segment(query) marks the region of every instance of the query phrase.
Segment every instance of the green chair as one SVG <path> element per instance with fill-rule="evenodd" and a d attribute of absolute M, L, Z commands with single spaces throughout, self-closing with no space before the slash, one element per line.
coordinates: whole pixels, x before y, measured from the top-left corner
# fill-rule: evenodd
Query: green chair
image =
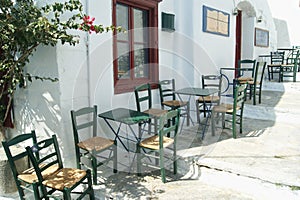
<path fill-rule="evenodd" d="M 137 145 L 137 169 L 138 175 L 141 175 L 142 165 L 146 165 L 148 167 L 156 169 L 158 167 L 152 164 L 157 164 L 156 159 L 158 159 L 162 182 L 165 183 L 166 181 L 165 163 L 167 163 L 167 159 L 171 160 L 173 164 L 173 173 L 176 174 L 177 172 L 176 144 L 178 128 L 179 124 L 180 110 L 172 110 L 160 117 L 159 122 L 158 134 L 147 138 L 141 141 Z M 174 119 L 175 117 L 175 123 L 172 123 L 172 125 L 166 126 L 169 120 Z M 167 148 L 172 152 L 172 156 L 167 157 Z M 149 159 L 142 159 L 147 157 Z M 146 163 L 142 163 L 143 160 Z M 152 160 L 155 159 L 155 162 Z M 166 136 L 169 135 L 169 137 Z"/>
<path fill-rule="evenodd" d="M 135 95 L 137 110 L 137 111 L 146 113 L 150 115 L 151 117 L 150 121 L 149 121 L 148 131 L 149 135 L 151 133 L 157 134 L 157 128 L 158 118 L 169 111 L 161 109 L 155 108 L 153 108 L 152 99 L 151 86 L 148 82 L 147 84 L 143 84 L 136 87 L 135 87 L 134 91 Z M 154 126 L 154 132 L 151 131 L 151 127 Z M 152 121 L 153 119 L 153 123 Z"/>
<path fill-rule="evenodd" d="M 221 89 L 222 83 L 222 79 L 221 75 L 202 75 L 201 80 L 202 84 L 202 88 L 215 88 L 219 90 L 218 94 L 216 95 L 212 95 L 208 96 L 200 97 L 196 100 L 197 116 L 197 120 L 199 124 L 200 122 L 200 115 L 202 111 L 204 115 L 205 118 L 206 116 L 206 112 L 211 112 L 211 108 L 213 105 L 217 105 L 220 103 Z"/>
<path fill-rule="evenodd" d="M 295 82 L 296 82 L 296 77 L 298 70 L 299 64 L 299 60 L 300 50 L 294 50 L 292 55 L 288 58 L 287 59 L 287 64 L 283 64 L 281 67 L 280 80 L 283 81 L 285 77 L 286 78 L 292 78 L 292 81 Z"/>
<path fill-rule="evenodd" d="M 187 123 L 186 121 L 187 126 L 189 126 L 190 118 L 190 106 L 188 101 L 181 101 L 176 99 L 175 88 L 175 79 L 171 79 L 169 80 L 163 80 L 159 81 L 159 89 L 161 105 L 162 109 L 166 109 L 164 108 L 166 107 L 172 110 L 177 110 L 175 109 L 181 108 L 181 111 L 183 110 L 186 112 L 181 112 L 181 115 L 182 116 L 184 117 L 182 122 L 183 124 L 186 116 L 187 120 Z"/>
<path fill-rule="evenodd" d="M 27 153 L 25 149 L 25 145 L 27 146 L 29 141 L 33 145 L 37 143 L 35 131 L 31 131 L 31 133 L 22 134 L 15 137 L 7 141 L 3 141 L 2 144 L 9 162 L 12 173 L 16 184 L 20 199 L 25 200 L 27 195 L 25 195 L 25 191 L 29 191 L 33 192 L 35 199 L 39 199 L 38 183 L 35 182 L 36 177 L 33 170 L 30 166 L 28 161 L 28 157 Z M 28 165 L 24 166 L 21 161 L 23 160 L 24 162 L 28 162 Z M 38 158 L 39 154 L 36 154 L 37 159 Z M 30 197 L 27 198 L 30 199 Z"/>
<path fill-rule="evenodd" d="M 231 122 L 232 128 L 231 126 L 233 138 L 236 138 L 236 124 L 240 124 L 240 133 L 242 133 L 242 125 L 244 105 L 246 93 L 247 86 L 247 82 L 246 84 L 237 84 L 235 88 L 233 102 L 233 104 L 222 104 L 214 106 L 212 110 L 211 119 L 212 134 L 214 137 L 215 133 L 215 127 L 216 121 L 218 121 L 215 117 L 216 114 L 221 113 L 222 119 L 222 128 L 226 128 L 225 126 L 225 122 Z M 231 119 L 225 119 L 225 114 L 231 115 Z"/>
<path fill-rule="evenodd" d="M 73 134 L 75 147 L 76 158 L 77 168 L 81 170 L 81 166 L 84 166 L 89 168 L 90 163 L 92 167 L 93 183 L 97 185 L 97 168 L 107 162 L 113 160 L 113 172 L 116 173 L 117 171 L 117 147 L 116 140 L 113 140 L 97 136 L 97 106 L 95 105 L 92 107 L 85 107 L 78 110 L 77 111 L 71 110 L 71 117 L 73 130 Z M 109 156 L 104 155 L 104 151 L 108 151 Z M 84 161 L 86 160 L 91 162 Z"/>
<path fill-rule="evenodd" d="M 266 62 L 257 62 L 256 65 L 254 73 L 254 79 L 249 81 L 239 81 L 240 84 L 243 84 L 248 83 L 248 87 L 247 90 L 249 94 L 250 99 L 253 98 L 253 105 L 256 105 L 256 97 L 258 94 L 259 98 L 259 103 L 261 103 L 262 89 L 262 85 L 264 78 L 264 74 L 266 66 Z"/>
<path fill-rule="evenodd" d="M 271 52 L 271 63 L 267 65 L 268 71 L 268 77 L 270 82 L 272 78 L 273 80 L 274 78 L 274 74 L 278 74 L 279 82 L 281 81 L 281 75 L 280 77 L 281 69 L 282 69 L 281 65 L 284 64 L 284 58 L 285 52 L 283 51 L 281 52 L 277 51 L 275 52 Z"/>
<path fill-rule="evenodd" d="M 298 57 L 299 51 L 299 49 L 297 48 L 292 48 L 294 49 L 290 51 L 287 56 L 286 60 L 286 64 L 294 64 L 294 59 Z"/>
<path fill-rule="evenodd" d="M 59 191 L 63 193 L 63 200 L 71 200 L 71 194 L 73 193 L 80 196 L 75 199 L 82 199 L 87 195 L 91 200 L 95 199 L 94 195 L 94 191 L 92 187 L 92 183 L 91 174 L 90 170 L 85 171 L 80 169 L 72 168 L 64 168 L 63 165 L 58 143 L 55 134 L 52 137 L 41 141 L 32 146 L 27 146 L 26 149 L 35 171 L 37 178 L 36 182 L 40 185 L 42 195 L 41 199 L 58 198 L 52 193 Z M 81 191 L 73 190 L 79 186 L 82 186 Z M 39 157 L 34 156 L 37 153 L 39 153 Z"/>

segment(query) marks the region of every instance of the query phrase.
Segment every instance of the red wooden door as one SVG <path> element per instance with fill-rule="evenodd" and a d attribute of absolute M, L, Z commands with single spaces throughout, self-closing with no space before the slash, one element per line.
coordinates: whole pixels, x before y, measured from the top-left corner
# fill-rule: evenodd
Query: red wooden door
<path fill-rule="evenodd" d="M 239 67 L 238 66 L 238 60 L 242 59 L 241 58 L 241 50 L 242 34 L 242 13 L 239 9 L 238 14 L 236 17 L 236 37 L 235 54 L 235 68 Z M 238 73 L 235 73 L 235 77 L 237 74 Z"/>

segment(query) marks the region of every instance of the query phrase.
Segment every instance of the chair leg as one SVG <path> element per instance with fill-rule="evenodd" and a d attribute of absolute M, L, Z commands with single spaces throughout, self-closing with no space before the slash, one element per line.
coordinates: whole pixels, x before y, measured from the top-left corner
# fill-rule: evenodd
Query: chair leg
<path fill-rule="evenodd" d="M 148 124 L 148 133 L 150 136 L 151 132 L 151 129 L 152 119 L 149 119 Z"/>
<path fill-rule="evenodd" d="M 81 169 L 81 154 L 79 149 L 75 149 L 76 153 L 76 160 L 77 168 L 80 169 Z M 74 147 L 77 148 L 78 148 L 78 147 Z M 75 145 L 77 146 L 77 144 Z"/>
<path fill-rule="evenodd" d="M 160 164 L 161 178 L 163 183 L 166 183 L 166 177 L 164 163 L 164 154 L 163 149 L 160 149 L 159 155 L 160 159 L 159 157 L 160 161 L 159 160 Z"/>
<path fill-rule="evenodd" d="M 141 148 L 139 144 L 138 143 L 136 147 L 137 161 L 137 175 L 140 176 L 141 176 Z"/>
<path fill-rule="evenodd" d="M 174 151 L 173 156 L 173 173 L 176 174 L 177 174 L 177 151 L 175 143 L 173 146 Z"/>
<path fill-rule="evenodd" d="M 252 85 L 249 84 L 247 87 L 249 88 L 249 99 L 251 100 L 253 95 L 252 90 Z M 247 95 L 245 95 L 245 102 L 247 99 Z"/>
<path fill-rule="evenodd" d="M 232 128 L 233 138 L 236 138 L 236 115 L 234 112 L 232 115 Z"/>
<path fill-rule="evenodd" d="M 251 86 L 253 90 L 253 105 L 256 105 L 256 85 L 254 84 L 255 85 L 251 85 Z"/>
<path fill-rule="evenodd" d="M 206 104 L 204 100 L 203 105 L 204 118 L 205 116 L 206 118 Z"/>
<path fill-rule="evenodd" d="M 239 125 L 240 123 L 240 134 L 242 134 L 243 120 L 242 115 L 241 114 L 239 121 L 240 119 Z"/>
<path fill-rule="evenodd" d="M 95 198 L 94 191 L 92 186 L 91 171 L 89 170 L 87 170 L 87 174 L 88 188 L 88 192 L 90 199 L 91 200 L 95 200 Z"/>
<path fill-rule="evenodd" d="M 49 200 L 48 194 L 46 186 L 42 185 L 39 185 L 42 195 L 42 198 L 41 199 L 45 198 L 43 199 L 48 200 Z"/>
<path fill-rule="evenodd" d="M 187 126 L 191 125 L 190 124 L 190 105 L 188 101 L 187 106 L 187 112 L 186 110 L 187 114 Z"/>
<path fill-rule="evenodd" d="M 115 139 L 113 147 L 113 173 L 117 173 L 118 171 L 117 165 L 118 163 L 117 147 L 117 142 Z"/>
<path fill-rule="evenodd" d="M 269 82 L 271 79 L 270 67 L 268 65 L 268 76 Z"/>
<path fill-rule="evenodd" d="M 225 113 L 222 113 L 222 128 L 225 128 Z"/>
<path fill-rule="evenodd" d="M 25 196 L 24 198 L 25 195 L 23 189 L 22 190 L 21 185 L 18 181 L 17 186 L 19 195 L 21 200 L 25 200 Z M 33 189 L 34 191 L 34 188 Z"/>
<path fill-rule="evenodd" d="M 200 101 L 196 100 L 196 107 L 197 121 L 199 125 L 200 123 L 200 113 L 199 106 L 199 102 Z"/>
<path fill-rule="evenodd" d="M 273 74 L 274 76 L 273 69 L 274 68 L 271 68 L 271 75 L 272 81 L 274 79 Z"/>
<path fill-rule="evenodd" d="M 41 198 L 39 192 L 37 183 L 33 183 L 32 185 L 34 194 L 34 198 L 36 199 L 40 199 Z M 20 195 L 21 200 L 24 200 L 22 199 L 26 200 L 25 199 L 23 194 L 22 198 Z"/>
<path fill-rule="evenodd" d="M 259 91 L 259 104 L 261 104 L 261 100 L 262 92 L 262 88 L 261 87 L 263 86 L 260 86 Z"/>
<path fill-rule="evenodd" d="M 63 199 L 66 200 L 71 200 L 71 192 L 68 188 L 64 188 L 63 193 Z"/>
<path fill-rule="evenodd" d="M 214 118 L 215 114 L 215 113 L 213 109 L 212 108 L 211 117 L 211 126 L 212 136 L 215 136 L 215 116 Z"/>
<path fill-rule="evenodd" d="M 158 131 L 157 133 L 158 129 L 158 119 L 156 116 L 154 119 L 154 134 L 158 134 Z"/>
<path fill-rule="evenodd" d="M 92 169 L 93 182 L 96 186 L 97 184 L 97 161 L 95 157 L 96 156 L 91 155 L 91 159 Z"/>
<path fill-rule="evenodd" d="M 293 82 L 296 82 L 296 80 L 297 68 L 295 67 L 293 67 Z"/>

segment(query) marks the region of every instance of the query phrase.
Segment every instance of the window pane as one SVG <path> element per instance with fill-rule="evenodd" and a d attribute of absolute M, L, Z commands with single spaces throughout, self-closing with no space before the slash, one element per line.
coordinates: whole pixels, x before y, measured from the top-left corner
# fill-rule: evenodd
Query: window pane
<path fill-rule="evenodd" d="M 145 46 L 143 45 L 135 45 L 134 58 L 134 70 L 135 78 L 146 78 L 149 76 L 148 57 L 148 49 L 143 47 Z"/>
<path fill-rule="evenodd" d="M 130 69 L 129 52 L 129 47 L 128 43 L 124 43 L 118 42 L 117 49 L 118 47 L 118 76 L 119 80 L 121 77 L 122 79 L 126 78 L 130 78 Z"/>
<path fill-rule="evenodd" d="M 117 14 L 116 25 L 119 26 L 120 26 L 126 30 L 130 29 L 129 28 L 128 17 L 128 6 L 123 5 L 121 4 L 117 4 Z M 128 36 L 127 31 L 124 34 L 123 32 L 118 34 L 118 40 L 124 40 L 128 41 Z"/>
<path fill-rule="evenodd" d="M 148 11 L 139 9 L 135 9 L 133 10 L 134 14 L 134 41 L 137 42 L 144 42 L 148 40 L 147 37 L 148 39 L 147 33 L 147 29 L 143 29 L 146 27 L 148 27 Z"/>

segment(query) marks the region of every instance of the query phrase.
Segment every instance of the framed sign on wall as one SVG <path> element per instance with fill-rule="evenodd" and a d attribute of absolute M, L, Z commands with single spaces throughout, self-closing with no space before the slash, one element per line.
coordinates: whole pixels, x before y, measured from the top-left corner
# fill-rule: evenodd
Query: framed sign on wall
<path fill-rule="evenodd" d="M 254 45 L 260 47 L 269 47 L 269 31 L 267 30 L 261 29 L 259 28 L 255 28 L 255 34 Z"/>
<path fill-rule="evenodd" d="M 203 32 L 206 32 L 219 35 L 225 36 L 229 37 L 230 17 L 230 16 L 228 13 L 212 8 L 205 6 L 203 6 Z"/>

